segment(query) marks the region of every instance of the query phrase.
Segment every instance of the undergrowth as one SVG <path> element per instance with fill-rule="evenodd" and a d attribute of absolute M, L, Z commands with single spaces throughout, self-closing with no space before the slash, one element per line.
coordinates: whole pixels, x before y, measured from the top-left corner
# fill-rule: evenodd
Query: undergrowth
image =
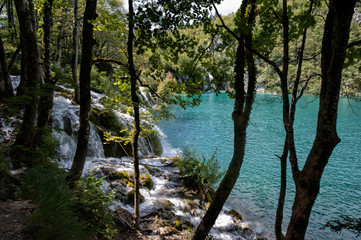
<path fill-rule="evenodd" d="M 53 163 L 46 163 L 32 167 L 25 178 L 22 190 L 22 194 L 23 198 L 32 200 L 36 204 L 37 209 L 28 222 L 26 230 L 31 239 L 70 239 L 90 239 L 96 236 L 99 239 L 110 239 L 118 233 L 114 228 L 114 222 L 111 214 L 108 208 L 112 199 L 111 195 L 103 193 L 101 189 L 102 183 L 98 180 L 91 176 L 80 180 L 73 191 L 65 180 L 66 172 L 58 168 L 57 164 Z"/>
<path fill-rule="evenodd" d="M 185 180 L 185 184 L 189 187 L 198 190 L 206 194 L 213 186 L 219 182 L 224 174 L 224 171 L 221 170 L 219 163 L 216 157 L 217 150 L 209 157 L 207 158 L 199 153 L 199 152 L 188 146 L 183 149 L 179 160 L 178 167 L 181 173 L 181 175 Z"/>

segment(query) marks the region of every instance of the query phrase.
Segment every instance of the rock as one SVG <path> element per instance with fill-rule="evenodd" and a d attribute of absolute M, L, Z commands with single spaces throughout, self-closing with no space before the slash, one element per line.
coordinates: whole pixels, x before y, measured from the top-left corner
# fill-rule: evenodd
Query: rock
<path fill-rule="evenodd" d="M 129 180 L 129 176 L 127 172 L 125 171 L 119 171 L 117 172 L 109 173 L 109 178 L 111 181 L 116 180 L 126 180 L 127 183 Z"/>
<path fill-rule="evenodd" d="M 134 219 L 132 214 L 128 211 L 120 207 L 116 209 L 116 213 L 117 213 L 129 223 L 131 223 L 133 220 Z"/>
<path fill-rule="evenodd" d="M 166 210 L 168 211 L 172 211 L 174 208 L 174 204 L 168 200 L 166 199 L 157 199 L 154 204 L 155 206 L 162 207 Z"/>
<path fill-rule="evenodd" d="M 132 190 L 128 192 L 127 197 L 127 202 L 132 205 L 134 205 L 134 197 L 135 189 L 133 188 Z M 144 197 L 140 194 L 139 193 L 140 199 L 141 204 L 144 200 Z"/>
<path fill-rule="evenodd" d="M 236 219 L 241 220 L 242 220 L 243 216 L 238 212 L 235 210 L 233 209 L 231 210 L 227 213 L 233 215 Z"/>
<path fill-rule="evenodd" d="M 154 173 L 153 169 L 150 168 L 147 164 L 143 164 L 144 168 L 150 173 L 148 174 L 154 175 Z"/>
<path fill-rule="evenodd" d="M 145 173 L 141 174 L 140 175 L 140 185 L 143 187 L 145 187 L 149 189 L 149 190 L 153 188 L 153 182 L 149 174 L 143 174 Z"/>

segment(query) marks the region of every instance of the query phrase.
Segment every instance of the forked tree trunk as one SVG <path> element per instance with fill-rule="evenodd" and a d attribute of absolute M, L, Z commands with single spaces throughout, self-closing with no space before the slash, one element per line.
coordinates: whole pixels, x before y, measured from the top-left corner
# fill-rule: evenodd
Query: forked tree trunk
<path fill-rule="evenodd" d="M 136 71 L 134 65 L 133 52 L 134 30 L 134 23 L 133 16 L 134 18 L 133 2 L 132 0 L 128 0 L 129 12 L 128 19 L 129 23 L 128 28 L 129 30 L 127 46 L 128 56 L 128 70 L 130 75 L 131 85 L 131 93 L 132 101 L 134 112 L 134 127 L 132 137 L 132 149 L 134 165 L 134 185 L 135 189 L 134 198 L 134 216 L 136 228 L 139 228 L 140 206 L 140 191 L 139 193 L 140 188 L 139 177 L 140 176 L 139 169 L 138 143 L 140 132 L 140 126 L 139 103 L 139 98 L 137 94 L 137 78 Z"/>
<path fill-rule="evenodd" d="M 249 27 L 249 32 L 243 34 L 238 39 L 238 44 L 235 68 L 235 98 L 234 111 L 232 115 L 234 123 L 234 151 L 232 159 L 227 171 L 216 192 L 214 198 L 205 215 L 198 226 L 192 238 L 194 240 L 201 240 L 205 239 L 215 222 L 238 178 L 243 161 L 245 152 L 246 136 L 246 132 L 255 95 L 256 74 L 254 61 L 251 51 L 252 27 L 254 23 L 255 13 L 255 0 L 244 0 L 241 7 L 242 17 L 246 16 L 246 9 L 249 9 L 247 23 Z M 245 98 L 244 82 L 245 64 L 247 62 L 249 77 L 247 96 Z M 241 28 L 244 26 L 237 26 Z"/>
<path fill-rule="evenodd" d="M 306 160 L 304 167 L 297 176 L 294 176 L 296 187 L 296 193 L 292 209 L 292 213 L 285 239 L 290 240 L 304 239 L 312 208 L 319 192 L 320 182 L 324 169 L 328 162 L 333 150 L 340 141 L 336 130 L 338 103 L 340 91 L 341 77 L 349 36 L 351 22 L 356 0 L 343 1 L 341 0 L 331 0 L 329 3 L 329 11 L 326 19 L 322 44 L 321 66 L 322 76 L 319 113 L 318 112 L 317 134 L 311 150 Z"/>
<path fill-rule="evenodd" d="M 73 82 L 75 86 L 74 91 L 75 89 L 75 102 L 80 103 L 80 93 L 78 75 L 78 0 L 74 0 L 74 5 L 73 24 L 73 46 L 72 65 L 72 74 Z"/>
<path fill-rule="evenodd" d="M 90 76 L 92 65 L 92 55 L 93 47 L 95 43 L 93 36 L 93 24 L 97 16 L 96 12 L 96 8 L 97 0 L 87 0 L 84 14 L 83 31 L 82 35 L 83 39 L 82 52 L 82 57 L 80 69 L 80 116 L 79 118 L 80 122 L 80 126 L 78 134 L 78 142 L 76 152 L 72 166 L 69 173 L 68 180 L 70 180 L 70 184 L 72 185 L 80 179 L 85 163 L 88 147 L 90 128 L 89 120 L 90 116 L 90 106 L 91 102 L 90 85 L 91 76 Z"/>

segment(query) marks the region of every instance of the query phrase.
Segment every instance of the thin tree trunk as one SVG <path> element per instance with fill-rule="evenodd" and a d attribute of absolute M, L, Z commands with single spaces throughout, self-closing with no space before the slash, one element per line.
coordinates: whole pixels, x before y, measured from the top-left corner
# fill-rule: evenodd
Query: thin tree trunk
<path fill-rule="evenodd" d="M 127 46 L 128 56 L 128 70 L 130 74 L 131 86 L 131 93 L 132 101 L 134 112 L 134 127 L 132 137 L 132 149 L 134 165 L 134 184 L 135 188 L 134 201 L 134 213 L 135 225 L 138 230 L 139 228 L 139 223 L 140 211 L 139 213 L 140 205 L 140 191 L 139 193 L 140 188 L 139 177 L 140 176 L 139 169 L 138 143 L 140 132 L 140 127 L 139 104 L 139 98 L 137 94 L 137 87 L 136 83 L 137 81 L 137 77 L 134 65 L 133 52 L 134 30 L 134 25 L 133 16 L 134 18 L 133 2 L 132 0 L 128 0 L 129 12 L 128 19 L 129 23 L 128 28 L 129 30 Z"/>
<path fill-rule="evenodd" d="M 14 54 L 8 66 L 9 75 L 10 74 L 11 74 L 13 67 L 18 58 L 19 54 L 21 50 L 21 46 L 19 46 L 14 53 Z"/>
<path fill-rule="evenodd" d="M 27 84 L 27 49 L 25 45 L 25 41 L 24 37 L 20 34 L 20 39 L 21 57 L 21 77 L 19 85 L 17 89 L 17 96 L 23 96 L 25 95 L 25 91 Z"/>
<path fill-rule="evenodd" d="M 78 72 L 78 0 L 74 0 L 74 7 L 73 26 L 73 46 L 72 65 L 72 76 L 75 87 L 75 102 L 80 103 L 80 92 L 79 87 Z"/>
<path fill-rule="evenodd" d="M 23 48 L 26 52 L 26 59 L 24 59 L 26 63 L 26 73 L 27 83 L 26 81 L 27 90 L 26 94 L 29 98 L 25 105 L 25 110 L 22 125 L 16 139 L 15 146 L 22 146 L 26 149 L 34 150 L 34 141 L 38 117 L 38 110 L 39 96 L 37 96 L 37 92 L 42 81 L 42 71 L 40 63 L 40 53 L 37 38 L 37 32 L 34 20 L 35 19 L 34 6 L 30 0 L 28 8 L 24 0 L 15 0 L 15 4 L 19 22 L 21 34 L 24 41 Z M 17 153 L 14 149 L 12 156 L 16 164 L 19 159 L 19 152 Z"/>
<path fill-rule="evenodd" d="M 48 125 L 51 116 L 51 112 L 53 105 L 53 98 L 55 87 L 55 83 L 53 80 L 51 72 L 51 61 L 50 57 L 51 53 L 51 31 L 53 23 L 52 22 L 52 10 L 53 0 L 46 0 L 44 4 L 44 19 L 43 29 L 44 33 L 43 37 L 44 49 L 43 63 L 44 75 L 44 80 L 45 84 L 42 87 L 43 94 L 40 99 L 39 108 L 39 114 L 37 134 L 37 143 L 40 143 L 42 139 L 45 130 Z"/>
<path fill-rule="evenodd" d="M 68 180 L 70 180 L 70 184 L 72 185 L 80 179 L 85 163 L 87 154 L 89 137 L 90 127 L 89 123 L 91 98 L 90 91 L 90 82 L 91 78 L 90 74 L 92 65 L 92 55 L 93 47 L 95 43 L 93 36 L 93 24 L 97 16 L 96 12 L 96 8 L 97 0 L 87 0 L 84 15 L 83 30 L 82 37 L 83 35 L 82 56 L 80 71 L 80 126 L 78 136 L 78 142 L 76 152 L 72 166 L 69 173 Z"/>
<path fill-rule="evenodd" d="M 245 150 L 246 138 L 246 131 L 255 95 L 256 74 L 254 61 L 251 51 L 252 27 L 250 27 L 249 32 L 239 38 L 236 58 L 235 73 L 235 102 L 234 111 L 232 115 L 234 123 L 234 153 L 229 167 L 216 192 L 213 200 L 201 222 L 198 226 L 192 238 L 194 240 L 201 240 L 205 239 L 215 222 L 237 180 L 243 162 Z M 243 16 L 245 15 L 246 7 L 249 11 L 247 22 L 248 26 L 252 26 L 254 21 L 255 15 L 255 0 L 248 1 L 243 1 L 241 7 Z M 246 99 L 245 96 L 244 83 L 245 63 L 247 59 L 247 63 L 249 76 L 248 89 Z"/>
<path fill-rule="evenodd" d="M 12 82 L 11 84 L 10 74 L 8 70 L 8 67 L 6 62 L 6 58 L 5 51 L 3 43 L 1 36 L 0 37 L 0 60 L 2 75 L 1 80 L 2 80 L 0 96 L 0 100 L 2 100 L 2 98 L 9 98 L 14 96 L 13 91 Z"/>
<path fill-rule="evenodd" d="M 295 180 L 296 186 L 296 193 L 291 216 L 285 239 L 304 239 L 306 232 L 312 208 L 319 192 L 320 182 L 324 169 L 333 150 L 340 141 L 336 129 L 338 104 L 340 89 L 342 69 L 345 57 L 349 36 L 351 22 L 356 0 L 345 1 L 339 0 L 331 0 L 329 4 L 329 11 L 326 19 L 322 44 L 322 49 L 321 66 L 322 76 L 320 100 L 317 128 L 317 134 L 311 150 L 308 156 L 303 169 Z"/>
<path fill-rule="evenodd" d="M 280 190 L 276 214 L 275 225 L 275 235 L 277 240 L 281 240 L 284 239 L 283 233 L 282 232 L 283 212 L 285 199 L 286 195 L 287 181 L 287 168 L 288 148 L 288 144 L 287 137 L 286 135 L 282 156 L 280 157 L 281 169 L 281 179 Z"/>
<path fill-rule="evenodd" d="M 62 52 L 63 46 L 64 31 L 66 18 L 64 13 L 64 9 L 61 7 L 60 11 L 61 13 L 61 17 L 59 27 L 58 26 L 59 32 L 57 40 L 57 56 L 56 61 L 58 65 L 61 65 Z"/>

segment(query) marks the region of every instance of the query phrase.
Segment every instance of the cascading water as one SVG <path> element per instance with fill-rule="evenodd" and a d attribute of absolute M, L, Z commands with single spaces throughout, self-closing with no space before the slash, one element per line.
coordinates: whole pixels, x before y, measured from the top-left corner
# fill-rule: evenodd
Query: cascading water
<path fill-rule="evenodd" d="M 194 211 L 190 214 L 189 199 L 185 199 L 182 195 L 185 190 L 180 181 L 178 175 L 178 171 L 176 167 L 170 167 L 165 158 L 160 157 L 158 158 L 146 158 L 140 160 L 140 171 L 149 175 L 154 184 L 150 190 L 146 188 L 141 188 L 141 194 L 145 197 L 145 201 L 140 205 L 141 218 L 145 218 L 160 209 L 159 202 L 166 201 L 172 205 L 172 212 L 169 217 L 176 219 L 182 218 L 187 220 L 194 226 L 198 225 L 205 211 L 197 207 L 197 201 L 195 204 Z M 69 99 L 59 96 L 54 99 L 54 107 L 52 113 L 53 136 L 57 138 L 59 142 L 59 146 L 56 151 L 59 156 L 63 156 L 60 165 L 65 168 L 70 168 L 75 154 L 77 142 L 77 133 L 79 126 L 79 106 L 73 105 Z M 116 158 L 105 158 L 104 151 L 101 139 L 95 126 L 91 124 L 87 159 L 83 175 L 87 174 L 93 169 L 97 168 L 131 172 L 133 171 L 133 163 L 132 159 L 128 157 Z M 248 227 L 249 223 L 233 219 L 225 209 L 220 215 L 211 233 L 216 239 L 254 239 L 255 235 L 253 231 L 245 233 L 244 229 Z M 133 188 L 117 184 L 117 190 L 119 194 L 118 200 L 114 202 L 113 209 L 120 207 L 132 213 L 134 208 L 125 201 L 127 193 Z M 133 127 L 133 117 L 118 111 L 114 111 L 115 115 L 124 126 L 130 129 Z M 163 147 L 163 156 L 172 157 L 178 155 L 178 150 L 172 148 L 166 140 L 166 136 L 160 140 Z M 153 154 L 151 145 L 146 138 L 140 138 L 140 155 L 146 155 Z M 100 94 L 92 93 L 92 105 L 101 109 L 105 107 L 98 101 L 104 96 Z M 116 183 L 109 183 L 104 181 L 107 189 L 111 190 Z M 158 134 L 163 135 L 162 131 L 157 127 L 154 128 L 160 133 Z M 146 165 L 155 171 L 154 172 L 144 167 Z M 197 200 L 191 199 L 192 202 Z"/>

